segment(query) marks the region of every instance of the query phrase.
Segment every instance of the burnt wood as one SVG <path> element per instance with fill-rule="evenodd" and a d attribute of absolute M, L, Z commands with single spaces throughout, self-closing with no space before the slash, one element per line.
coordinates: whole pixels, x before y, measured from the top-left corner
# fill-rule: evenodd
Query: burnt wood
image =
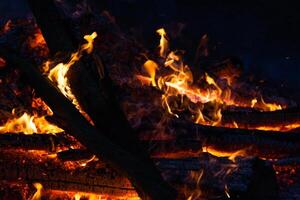
<path fill-rule="evenodd" d="M 289 133 L 273 131 L 265 131 L 241 129 L 235 129 L 215 127 L 204 126 L 186 122 L 186 123 L 173 122 L 173 124 L 176 128 L 176 138 L 167 140 L 144 139 L 139 142 L 148 149 L 149 154 L 153 157 L 194 157 L 199 155 L 202 151 L 204 149 L 210 150 L 211 149 L 227 153 L 229 155 L 241 150 L 243 151 L 240 153 L 248 156 L 256 156 L 264 158 L 274 159 L 300 156 L 300 138 L 299 133 Z M 58 134 L 54 135 L 46 134 L 38 134 L 26 135 L 22 133 L 17 134 L 13 133 L 8 133 L 4 134 L 0 134 L 0 148 L 7 148 L 11 147 L 34 150 L 50 150 L 54 151 L 62 147 L 67 147 L 71 145 L 75 146 L 77 141 L 65 134 Z M 90 157 L 93 155 L 87 150 L 77 150 L 75 151 L 65 151 L 57 154 L 63 160 L 79 160 L 85 157 Z"/>
<path fill-rule="evenodd" d="M 79 102 L 81 106 L 89 115 L 92 119 L 97 129 L 99 134 L 104 134 L 110 141 L 123 149 L 141 161 L 147 166 L 144 170 L 151 174 L 153 180 L 162 188 L 156 191 L 154 190 L 151 191 L 133 183 L 137 188 L 139 192 L 148 193 L 154 199 L 164 198 L 168 197 L 172 199 L 176 196 L 176 192 L 163 182 L 163 180 L 144 149 L 139 145 L 138 140 L 122 112 L 115 98 L 111 81 L 107 74 L 101 74 L 101 76 L 97 73 L 100 66 L 102 71 L 106 71 L 99 64 L 99 57 L 95 56 L 91 57 L 86 57 L 87 60 L 78 62 L 70 71 L 70 81 L 72 90 Z M 41 1 L 33 0 L 28 0 L 38 24 L 41 29 L 51 53 L 54 54 L 61 51 L 75 51 L 79 44 L 77 41 L 72 40 L 72 33 L 62 22 L 59 12 L 52 0 Z M 139 176 L 138 180 L 143 178 L 143 182 L 152 182 Z M 56 46 L 58 36 L 60 39 L 60 46 Z M 49 19 L 53 23 L 47 23 Z M 163 192 L 161 193 L 157 191 L 161 190 Z"/>
<path fill-rule="evenodd" d="M 293 107 L 295 108 L 290 108 L 274 111 L 263 112 L 255 111 L 254 110 L 250 112 L 236 111 L 223 111 L 222 116 L 222 123 L 225 124 L 231 124 L 235 121 L 239 126 L 241 128 L 247 128 L 263 126 L 271 126 L 269 127 L 275 126 L 273 127 L 283 126 L 295 123 L 300 123 L 300 108 L 298 107 Z"/>
<path fill-rule="evenodd" d="M 59 52 L 67 52 L 72 51 L 79 47 L 76 43 L 75 39 L 71 39 L 70 33 L 67 28 L 67 24 L 64 20 L 56 6 L 53 0 L 45 0 L 41 1 L 35 0 L 27 0 L 29 6 L 34 15 L 35 19 L 41 30 L 44 38 L 51 53 L 55 54 Z M 54 42 L 47 42 L 49 41 L 56 41 Z"/>
<path fill-rule="evenodd" d="M 103 158 L 109 165 L 119 172 L 125 175 L 132 183 L 142 198 L 147 199 L 176 199 L 176 191 L 166 183 L 163 180 L 154 167 L 144 162 L 144 160 L 137 157 L 126 151 L 118 145 L 112 142 L 101 132 L 94 127 L 86 120 L 66 97 L 52 84 L 50 80 L 43 76 L 36 67 L 10 52 L 1 51 L 0 54 L 6 59 L 8 63 L 18 68 L 27 79 L 28 83 L 34 88 L 37 93 L 49 106 L 55 114 L 52 118 L 54 122 L 68 133 L 73 136 L 83 145 L 99 158 Z"/>
<path fill-rule="evenodd" d="M 65 135 L 66 134 L 60 133 L 56 133 L 55 135 L 49 134 L 31 134 L 27 135 L 22 133 L 2 133 L 4 134 L 0 134 L 0 148 L 20 148 L 30 150 L 43 150 L 56 152 L 55 151 L 60 148 L 58 147 L 69 146 L 76 143 L 76 141 L 71 141 L 73 140 Z"/>
<path fill-rule="evenodd" d="M 197 197 L 197 193 L 201 191 L 201 198 L 210 199 L 224 199 L 228 198 L 226 192 L 230 195 L 231 199 L 277 199 L 278 191 L 275 174 L 271 166 L 267 162 L 254 158 L 236 158 L 234 162 L 224 158 L 219 158 L 206 154 L 201 154 L 197 158 L 179 159 L 155 159 L 155 163 L 164 175 L 165 180 L 176 186 L 181 193 L 185 193 L 186 198 L 190 196 Z M 18 151 L 2 150 L 0 156 L 0 170 L 5 173 L 0 174 L 1 180 L 23 182 L 30 183 L 39 182 L 43 185 L 45 189 L 51 189 L 71 191 L 89 192 L 107 194 L 114 196 L 137 196 L 133 187 L 127 179 L 107 169 L 105 164 L 100 161 L 95 161 L 88 163 L 85 167 L 81 167 L 75 162 L 71 162 L 74 167 L 68 169 L 65 164 L 55 158 L 50 158 L 43 154 L 29 153 L 25 151 Z"/>
<path fill-rule="evenodd" d="M 69 78 L 72 90 L 83 110 L 86 111 L 91 118 L 98 130 L 114 143 L 118 144 L 120 146 L 125 150 L 138 157 L 150 166 L 153 166 L 153 164 L 147 153 L 139 143 L 136 133 L 131 127 L 122 111 L 114 93 L 114 89 L 113 84 L 106 71 L 101 59 L 97 53 L 93 53 L 92 57 L 87 55 L 70 69 Z M 59 13 L 59 9 L 56 8 L 52 0 L 47 0 L 42 2 L 33 0 L 29 0 L 32 10 L 40 28 L 41 28 L 43 35 L 46 34 L 45 38 L 50 50 L 53 54 L 62 51 L 77 51 L 75 46 L 79 47 L 79 42 L 72 40 L 72 32 L 63 24 Z M 56 37 L 64 38 L 60 42 L 64 47 L 59 48 L 55 45 L 57 42 Z M 48 23 L 48 19 L 53 22 L 56 21 L 56 23 Z M 156 169 L 153 167 L 153 172 Z M 51 48 L 53 45 L 55 48 Z"/>
<path fill-rule="evenodd" d="M 186 157 L 198 155 L 202 150 L 204 148 L 212 149 L 224 152 L 231 153 L 242 150 L 245 155 L 257 156 L 265 158 L 283 158 L 291 156 L 299 156 L 300 148 L 300 136 L 298 132 L 263 131 L 259 130 L 254 130 L 218 127 L 206 126 L 193 123 L 188 121 L 173 119 L 171 119 L 169 126 L 175 130 L 174 139 L 167 140 L 151 139 L 151 132 L 149 137 L 145 134 L 142 135 L 143 139 L 143 144 L 148 147 L 149 151 L 152 156 L 182 157 Z"/>

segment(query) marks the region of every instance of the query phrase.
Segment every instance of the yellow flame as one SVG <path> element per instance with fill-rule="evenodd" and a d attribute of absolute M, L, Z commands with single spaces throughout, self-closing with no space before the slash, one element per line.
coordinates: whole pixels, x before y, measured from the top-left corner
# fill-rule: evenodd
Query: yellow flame
<path fill-rule="evenodd" d="M 159 63 L 152 60 L 147 60 L 143 66 L 148 75 L 149 76 L 139 75 L 135 77 L 143 83 L 141 84 L 151 85 L 161 90 L 163 93 L 161 97 L 162 105 L 168 113 L 176 117 L 179 117 L 179 112 L 183 110 L 189 110 L 194 118 L 194 122 L 205 125 L 220 126 L 229 126 L 222 124 L 222 108 L 226 106 L 252 107 L 264 111 L 272 111 L 282 109 L 282 106 L 275 103 L 267 103 L 261 98 L 260 102 L 255 98 L 250 101 L 237 101 L 232 94 L 230 84 L 221 87 L 215 79 L 206 72 L 198 81 L 195 81 L 191 70 L 183 61 L 182 54 L 180 51 L 169 51 L 169 46 L 165 29 L 161 28 L 156 31 L 160 36 L 159 53 L 161 57 L 165 59 L 163 63 L 165 68 L 158 73 L 158 69 L 161 69 Z M 239 128 L 235 121 L 234 123 L 229 125 L 234 128 Z"/>
<path fill-rule="evenodd" d="M 0 133 L 16 133 L 21 132 L 26 134 L 41 133 L 55 133 L 62 132 L 63 130 L 55 125 L 48 122 L 45 118 L 45 116 L 40 117 L 33 115 L 31 115 L 25 112 L 21 117 L 16 117 L 8 120 L 4 125 L 0 126 Z M 14 116 L 14 111 L 13 114 Z"/>
<path fill-rule="evenodd" d="M 159 46 L 160 50 L 160 56 L 162 57 L 166 57 L 168 49 L 168 44 L 167 35 L 164 29 L 162 28 L 161 28 L 156 31 L 160 36 L 160 42 Z"/>
<path fill-rule="evenodd" d="M 253 108 L 257 102 L 257 99 L 255 98 L 253 100 L 252 98 L 251 104 L 252 109 Z"/>
<path fill-rule="evenodd" d="M 202 147 L 202 152 L 206 152 L 211 154 L 217 157 L 228 157 L 228 159 L 234 162 L 235 162 L 236 157 L 239 156 L 246 156 L 247 154 L 247 153 L 246 149 L 243 149 L 231 152 L 229 151 L 224 151 L 218 150 L 212 147 L 206 146 L 204 147 Z"/>
<path fill-rule="evenodd" d="M 156 85 L 155 74 L 156 76 L 156 71 L 158 68 L 158 67 L 157 63 L 151 60 L 147 60 L 144 64 L 143 66 L 147 72 L 150 77 L 152 85 L 153 86 L 155 87 Z"/>
<path fill-rule="evenodd" d="M 40 200 L 42 196 L 42 191 L 43 187 L 42 184 L 38 183 L 35 183 L 33 184 L 37 191 L 35 193 L 30 200 Z"/>
<path fill-rule="evenodd" d="M 91 119 L 89 117 L 83 110 L 80 106 L 77 100 L 71 90 L 67 76 L 67 74 L 69 70 L 82 56 L 83 52 L 91 53 L 93 49 L 93 42 L 96 37 L 97 37 L 97 34 L 98 33 L 94 32 L 90 35 L 85 35 L 84 38 L 87 42 L 87 43 L 82 45 L 77 52 L 73 53 L 70 58 L 69 62 L 65 63 L 61 63 L 57 64 L 54 68 L 49 71 L 48 77 L 52 82 L 56 83 L 57 86 L 64 96 L 65 96 L 72 101 L 72 102 L 81 113 L 82 114 L 92 123 Z"/>
<path fill-rule="evenodd" d="M 282 106 L 278 104 L 274 103 L 266 103 L 264 100 L 262 96 L 261 95 L 261 100 L 263 105 L 265 109 L 265 110 L 270 111 L 282 110 Z"/>

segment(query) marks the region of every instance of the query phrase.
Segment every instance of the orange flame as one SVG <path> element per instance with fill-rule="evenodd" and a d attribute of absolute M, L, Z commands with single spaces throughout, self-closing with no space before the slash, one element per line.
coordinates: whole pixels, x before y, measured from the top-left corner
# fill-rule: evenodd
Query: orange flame
<path fill-rule="evenodd" d="M 281 105 L 274 103 L 266 103 L 261 96 L 260 102 L 255 98 L 250 101 L 252 102 L 239 102 L 231 97 L 232 93 L 229 86 L 222 90 L 213 77 L 206 73 L 203 76 L 196 84 L 194 81 L 193 75 L 188 65 L 184 64 L 182 57 L 179 52 L 169 51 L 169 46 L 166 31 L 162 28 L 156 31 L 160 36 L 159 53 L 160 57 L 165 58 L 164 65 L 170 73 L 161 75 L 157 73 L 161 66 L 157 62 L 148 59 L 143 65 L 143 69 L 147 72 L 147 76 L 141 75 L 136 76 L 143 84 L 150 85 L 159 89 L 165 93 L 162 96 L 162 106 L 166 109 L 168 113 L 176 117 L 180 117 L 177 112 L 186 109 L 190 110 L 195 122 L 200 124 L 217 126 L 221 124 L 222 116 L 222 109 L 223 105 L 233 105 L 241 107 L 252 107 L 264 111 L 273 111 L 282 109 Z M 232 127 L 239 127 L 235 122 Z M 161 70 L 164 72 L 167 70 Z"/>
<path fill-rule="evenodd" d="M 162 28 L 161 28 L 157 30 L 157 32 L 160 36 L 161 37 L 160 40 L 159 49 L 160 47 L 160 56 L 164 58 L 166 57 L 168 49 L 168 44 L 167 35 L 164 29 Z"/>
<path fill-rule="evenodd" d="M 72 102 L 81 113 L 82 114 L 92 123 L 92 121 L 90 118 L 83 110 L 80 106 L 77 100 L 71 90 L 67 76 L 67 74 L 69 70 L 82 56 L 83 52 L 91 53 L 93 49 L 93 42 L 96 37 L 98 33 L 94 32 L 90 35 L 85 35 L 84 38 L 87 42 L 87 43 L 82 45 L 77 52 L 73 53 L 70 58 L 69 62 L 65 63 L 61 63 L 57 64 L 54 68 L 49 71 L 48 77 L 51 81 L 57 84 L 57 86 L 64 96 L 66 96 L 69 100 L 73 101 Z M 44 69 L 46 69 L 49 64 L 49 63 L 44 64 Z"/>
<path fill-rule="evenodd" d="M 32 198 L 29 199 L 31 200 L 40 200 L 42 196 L 42 191 L 43 187 L 42 184 L 38 183 L 35 183 L 33 184 L 37 191 L 35 193 L 32 197 Z"/>
<path fill-rule="evenodd" d="M 41 133 L 50 133 L 54 134 L 56 133 L 63 132 L 63 130 L 55 125 L 48 122 L 45 118 L 45 116 L 39 117 L 38 117 L 34 115 L 33 116 L 25 112 L 21 117 L 17 117 L 10 119 L 2 126 L 0 126 L 0 133 L 16 133 L 21 132 L 26 134 Z M 14 110 L 11 114 L 15 115 Z"/>

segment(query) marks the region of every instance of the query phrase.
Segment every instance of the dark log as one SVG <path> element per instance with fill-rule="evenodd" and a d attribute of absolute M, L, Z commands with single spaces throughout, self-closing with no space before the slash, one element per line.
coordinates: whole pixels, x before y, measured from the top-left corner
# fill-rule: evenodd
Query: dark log
<path fill-rule="evenodd" d="M 124 150 L 119 146 L 113 143 L 99 131 L 88 122 L 79 112 L 67 98 L 63 96 L 55 86 L 53 86 L 50 80 L 42 76 L 41 74 L 34 66 L 10 52 L 4 51 L 0 53 L 8 62 L 10 64 L 16 67 L 20 70 L 37 93 L 50 107 L 55 114 L 53 118 L 58 126 L 64 129 L 68 133 L 73 136 L 83 145 L 99 158 L 101 157 L 115 169 L 129 178 L 141 197 L 141 198 L 164 199 L 175 199 L 176 193 L 168 184 L 164 182 L 158 172 L 151 166 L 130 153 Z"/>
<path fill-rule="evenodd" d="M 37 23 L 43 34 L 43 36 L 47 43 L 47 45 L 51 53 L 55 54 L 59 52 L 64 52 L 75 51 L 73 50 L 79 47 L 76 43 L 75 39 L 71 39 L 70 34 L 66 27 L 66 23 L 56 7 L 53 0 L 46 0 L 42 2 L 37 0 L 27 0 L 28 4 L 31 9 L 33 13 Z M 48 41 L 56 41 L 52 43 L 48 43 Z"/>
<path fill-rule="evenodd" d="M 197 158 L 179 159 L 155 159 L 159 169 L 163 172 L 165 178 L 170 182 L 178 186 L 182 189 L 184 185 L 188 185 L 189 190 L 193 195 L 193 199 L 201 199 L 202 196 L 206 199 L 244 199 L 248 200 L 257 199 L 278 199 L 278 189 L 275 172 L 270 164 L 256 158 L 244 158 L 238 157 L 233 161 L 223 158 L 218 158 L 205 153 L 202 153 Z"/>
<path fill-rule="evenodd" d="M 300 124 L 300 110 L 299 106 L 294 108 L 290 108 L 281 110 L 265 112 L 253 111 L 252 112 L 224 111 L 222 117 L 222 123 L 225 124 L 231 124 L 235 121 L 239 126 L 241 128 L 247 128 L 265 126 L 274 127 L 278 127 L 296 123 Z"/>
<path fill-rule="evenodd" d="M 177 194 L 166 184 L 164 184 L 162 178 L 155 168 L 151 160 L 144 149 L 139 145 L 138 140 L 122 112 L 114 96 L 113 91 L 112 84 L 109 78 L 106 74 L 101 74 L 101 77 L 97 72 L 100 66 L 102 73 L 104 71 L 101 61 L 97 56 L 93 56 L 95 62 L 88 61 L 86 62 L 79 61 L 71 70 L 70 75 L 70 79 L 71 87 L 81 106 L 90 116 L 95 124 L 100 133 L 125 150 L 136 157 L 146 165 L 145 171 L 151 174 L 153 180 L 160 185 L 162 193 L 160 193 L 154 190 L 152 191 L 148 190 L 146 185 L 142 187 L 133 182 L 139 192 L 149 193 L 152 198 L 159 198 L 166 197 L 173 199 Z M 45 37 L 46 42 L 52 53 L 56 53 L 59 51 L 75 51 L 73 40 L 71 38 L 71 34 L 61 22 L 58 9 L 55 6 L 52 0 L 47 0 L 42 2 L 34 0 L 28 0 L 38 24 L 41 28 L 43 35 L 49 35 Z M 140 176 L 138 179 L 142 179 L 142 182 L 152 182 L 149 180 L 145 179 Z M 59 36 L 61 44 L 60 47 L 55 46 L 57 42 Z M 48 23 L 48 19 L 55 23 Z M 76 46 L 80 45 L 75 42 L 75 47 Z M 57 23 L 61 24 L 58 26 L 55 24 Z"/>
<path fill-rule="evenodd" d="M 152 170 L 152 176 L 156 176 L 157 181 L 161 179 L 159 173 L 155 173 L 156 170 L 151 160 L 144 149 L 140 146 L 136 134 L 131 128 L 116 99 L 112 82 L 106 73 L 100 58 L 95 54 L 91 57 L 85 57 L 83 61 L 79 61 L 75 66 L 71 68 L 69 78 L 72 90 L 83 109 L 88 113 L 98 130 L 114 143 L 122 147 L 123 149 L 136 156 L 149 166 L 148 168 Z M 53 1 L 49 0 L 42 2 L 31 0 L 28 1 L 31 6 L 38 23 L 41 28 L 43 33 L 47 32 L 45 39 L 52 53 L 56 53 L 58 51 L 70 50 L 75 51 L 73 43 L 74 43 L 63 25 L 58 20 L 59 26 L 57 27 L 54 23 L 48 24 L 47 16 L 52 15 L 58 15 L 58 11 L 53 3 Z M 60 50 L 58 47 L 51 49 L 57 43 L 56 37 L 63 37 L 63 41 L 67 41 Z M 49 19 L 54 21 L 59 19 L 59 16 Z M 65 33 L 59 35 L 58 30 Z M 38 4 L 44 4 L 42 6 Z M 54 31 L 51 29 L 57 29 Z"/>
<path fill-rule="evenodd" d="M 221 152 L 233 153 L 242 149 L 244 154 L 253 156 L 257 156 L 265 158 L 283 158 L 289 156 L 300 156 L 300 135 L 297 133 L 288 132 L 268 131 L 253 130 L 205 126 L 185 121 L 173 120 L 170 125 L 176 132 L 176 139 L 163 141 L 164 140 L 155 140 L 145 141 L 145 146 L 148 142 L 149 152 L 154 156 L 188 157 L 197 155 L 204 148 L 212 149 Z"/>
<path fill-rule="evenodd" d="M 61 147 L 66 147 L 76 143 L 77 142 L 73 140 L 64 134 L 63 133 L 51 134 L 32 134 L 26 135 L 22 133 L 7 133 L 3 134 L 0 134 L 0 148 L 18 148 L 32 150 L 40 150 L 53 151 L 53 152 L 57 150 Z"/>
<path fill-rule="evenodd" d="M 229 160 L 224 158 L 219 158 L 206 154 L 201 154 L 198 158 L 186 159 L 155 159 L 156 166 L 162 171 L 166 180 L 176 186 L 180 192 L 185 193 L 186 197 L 195 194 L 201 190 L 201 197 L 212 200 L 212 196 L 218 199 L 226 199 L 225 189 L 232 199 L 276 199 L 278 191 L 274 171 L 271 166 L 264 161 L 254 158 L 236 158 L 235 162 Z M 12 181 L 23 181 L 27 183 L 39 182 L 43 185 L 45 189 L 50 189 L 71 191 L 88 192 L 107 194 L 114 196 L 125 196 L 136 195 L 134 189 L 126 178 L 115 173 L 106 168 L 105 164 L 100 161 L 96 161 L 89 163 L 84 167 L 80 167 L 73 161 L 73 168 L 66 168 L 66 165 L 55 158 L 49 158 L 42 154 L 29 153 L 25 151 L 7 151 L 3 150 L 0 155 L 0 173 L 1 180 Z M 200 174 L 203 174 L 199 182 L 198 179 Z M 192 172 L 195 176 L 190 176 Z"/>
<path fill-rule="evenodd" d="M 241 150 L 240 155 L 255 156 L 272 159 L 276 159 L 288 157 L 293 157 L 300 156 L 300 137 L 298 133 L 286 133 L 270 131 L 265 131 L 238 129 L 221 128 L 204 126 L 194 124 L 174 123 L 177 131 L 177 138 L 173 140 L 142 140 L 140 141 L 143 146 L 147 148 L 152 157 L 173 157 L 177 158 L 182 157 L 193 157 L 197 156 L 204 150 L 217 150 L 224 153 L 223 155 L 229 155 Z M 34 150 L 52 150 L 54 151 L 60 147 L 68 147 L 77 143 L 66 135 L 62 134 L 51 135 L 47 134 L 39 134 L 27 135 L 20 133 L 18 134 L 0 134 L 0 148 L 4 148 L 11 147 Z M 64 160 L 79 160 L 84 158 L 88 159 L 93 155 L 86 150 L 72 150 L 58 153 L 58 157 Z"/>
<path fill-rule="evenodd" d="M 77 165 L 73 168 L 69 168 L 62 162 L 60 162 L 54 158 L 48 158 L 47 155 L 25 152 L 27 151 L 7 151 L 1 151 L 0 160 L 1 165 L 0 168 L 0 179 L 8 181 L 31 183 L 35 183 L 38 182 L 42 184 L 45 189 L 57 190 L 89 192 L 102 194 L 106 194 L 114 196 L 137 196 L 134 188 L 124 176 L 121 176 L 114 172 L 105 168 L 105 165 L 98 165 L 96 170 L 96 166 L 86 167 L 81 167 Z"/>

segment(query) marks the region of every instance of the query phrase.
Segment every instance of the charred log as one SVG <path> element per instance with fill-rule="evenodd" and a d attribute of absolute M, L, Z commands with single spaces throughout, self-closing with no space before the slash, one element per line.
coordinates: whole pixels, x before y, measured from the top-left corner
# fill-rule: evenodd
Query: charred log
<path fill-rule="evenodd" d="M 176 138 L 172 140 L 140 140 L 141 144 L 148 149 L 149 154 L 153 157 L 196 157 L 204 150 L 210 151 L 210 150 L 222 152 L 226 155 L 234 154 L 235 152 L 240 151 L 240 155 L 255 156 L 272 159 L 277 158 L 294 157 L 299 156 L 300 148 L 300 137 L 298 133 L 285 133 L 281 132 L 238 129 L 211 127 L 194 124 L 175 123 L 174 126 L 176 126 L 177 134 Z M 66 135 L 62 134 L 51 135 L 47 134 L 40 134 L 26 135 L 22 133 L 17 134 L 0 134 L 0 148 L 7 148 L 12 147 L 31 150 L 52 150 L 54 151 L 60 147 L 67 147 L 71 145 L 75 145 L 76 141 Z M 93 154 L 86 150 L 79 149 L 75 150 L 64 151 L 57 154 L 63 160 L 79 160 L 85 158 L 90 158 Z"/>
<path fill-rule="evenodd" d="M 148 146 L 150 153 L 154 156 L 161 156 L 161 155 L 171 157 L 179 157 L 195 156 L 204 149 L 212 149 L 221 152 L 233 153 L 242 150 L 245 155 L 257 156 L 265 158 L 283 158 L 289 156 L 299 156 L 300 148 L 300 137 L 298 133 L 273 131 L 267 131 L 253 130 L 205 126 L 185 121 L 172 120 L 172 126 L 176 132 L 175 140 L 156 140 L 144 141 L 143 143 Z"/>
<path fill-rule="evenodd" d="M 57 190 L 76 191 L 89 192 L 121 196 L 137 195 L 134 188 L 126 178 L 106 169 L 104 164 L 98 166 L 96 170 L 95 167 L 80 167 L 69 168 L 61 162 L 59 162 L 52 158 L 47 158 L 47 155 L 39 155 L 37 154 L 19 151 L 1 151 L 0 162 L 1 163 L 0 172 L 1 180 L 12 181 L 16 181 L 28 183 L 33 183 L 38 182 L 42 184 L 45 189 Z"/>
<path fill-rule="evenodd" d="M 98 130 L 114 143 L 120 146 L 125 150 L 136 156 L 149 166 L 149 169 L 153 164 L 146 152 L 139 143 L 136 134 L 130 126 L 118 103 L 114 94 L 114 88 L 112 82 L 108 76 L 101 60 L 95 52 L 94 55 L 90 57 L 86 57 L 70 70 L 70 74 L 69 78 L 72 90 L 83 109 L 88 113 Z M 59 21 L 56 22 L 61 25 L 57 27 L 54 23 L 47 24 L 48 20 L 47 17 L 50 15 L 58 15 L 58 8 L 54 13 L 55 6 L 51 0 L 45 2 L 29 1 L 38 23 L 41 28 L 43 33 L 47 32 L 48 38 L 46 35 L 45 39 L 52 53 L 56 53 L 58 51 L 71 50 L 75 50 L 72 40 L 68 31 Z M 63 37 L 66 42 L 61 49 L 56 47 L 52 49 L 50 48 L 57 43 L 56 37 Z M 54 21 L 59 19 L 59 16 L 48 19 Z M 57 31 L 65 33 L 61 36 Z M 153 175 L 156 169 L 152 167 Z M 157 180 L 159 180 L 159 174 L 157 173 Z M 43 4 L 42 8 L 39 4 Z M 45 4 L 50 4 L 47 6 L 43 5 Z M 37 6 L 39 9 L 35 9 Z M 54 31 L 51 29 L 57 29 Z"/>
<path fill-rule="evenodd" d="M 55 123 L 60 127 L 61 127 L 68 133 L 73 136 L 82 144 L 94 154 L 98 157 L 102 158 L 107 162 L 115 169 L 128 177 L 136 188 L 142 198 L 163 199 L 174 199 L 177 193 L 167 184 L 163 180 L 155 168 L 137 157 L 126 151 L 118 145 L 115 144 L 89 123 L 79 112 L 68 99 L 61 94 L 56 87 L 55 88 L 48 79 L 42 76 L 40 72 L 34 66 L 10 52 L 5 52 L 0 52 L 8 62 L 18 68 L 27 78 L 27 80 L 36 91 L 50 107 L 55 114 L 52 118 Z"/>
<path fill-rule="evenodd" d="M 227 111 L 223 112 L 222 123 L 227 124 L 231 124 L 234 122 L 238 124 L 240 128 L 248 128 L 255 127 L 270 126 L 268 127 L 277 126 L 283 126 L 295 123 L 300 123 L 300 108 L 296 107 L 297 108 L 290 108 L 281 110 L 265 112 L 254 111 L 250 112 Z"/>
<path fill-rule="evenodd" d="M 219 158 L 206 154 L 201 154 L 198 158 L 186 159 L 155 159 L 156 166 L 162 171 L 166 180 L 176 186 L 180 192 L 185 193 L 189 196 L 196 196 L 197 191 L 201 190 L 201 197 L 210 199 L 213 197 L 219 197 L 216 199 L 225 199 L 228 194 L 233 199 L 277 199 L 277 188 L 274 171 L 271 166 L 265 162 L 255 158 L 236 158 L 235 162 L 229 160 L 224 158 Z M 66 168 L 67 165 L 53 158 L 48 158 L 43 155 L 28 154 L 28 152 L 12 151 L 2 151 L 0 155 L 1 171 L 1 180 L 12 181 L 16 181 L 28 183 L 41 182 L 45 189 L 88 192 L 98 193 L 119 196 L 132 196 L 136 195 L 134 189 L 126 178 L 115 173 L 107 169 L 105 164 L 100 161 L 95 161 L 90 163 L 84 167 L 76 166 L 72 168 Z"/>
<path fill-rule="evenodd" d="M 59 133 L 54 135 L 50 134 L 34 134 L 26 135 L 22 133 L 6 133 L 4 134 L 0 134 L 0 148 L 18 148 L 30 150 L 38 150 L 55 151 L 61 147 L 65 146 L 69 146 L 75 143 L 72 139 L 68 137 L 64 134 L 63 133 Z"/>

